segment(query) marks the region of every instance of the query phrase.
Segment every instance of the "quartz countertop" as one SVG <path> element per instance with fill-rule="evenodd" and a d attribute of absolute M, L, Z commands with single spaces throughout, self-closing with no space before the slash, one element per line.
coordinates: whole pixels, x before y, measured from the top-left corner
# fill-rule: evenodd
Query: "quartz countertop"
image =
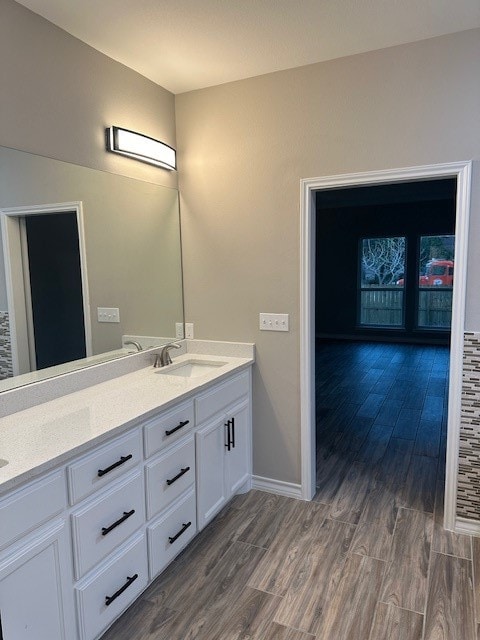
<path fill-rule="evenodd" d="M 141 420 L 146 420 L 160 411 L 199 392 L 213 382 L 218 382 L 233 372 L 240 371 L 254 363 L 253 358 L 189 353 L 174 358 L 171 366 L 156 370 L 151 366 L 115 378 L 10 415 L 0 419 L 0 495 L 26 481 L 54 468 L 94 446 L 122 433 Z M 188 378 L 168 375 L 168 370 L 172 371 L 180 364 L 189 360 L 226 363 L 199 376 Z M 2 466 L 4 460 L 9 463 Z"/>

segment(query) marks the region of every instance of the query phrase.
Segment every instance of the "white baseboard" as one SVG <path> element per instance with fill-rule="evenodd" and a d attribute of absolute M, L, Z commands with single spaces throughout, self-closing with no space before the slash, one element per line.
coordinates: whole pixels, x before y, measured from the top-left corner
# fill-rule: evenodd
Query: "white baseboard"
<path fill-rule="evenodd" d="M 480 522 L 465 518 L 457 517 L 455 524 L 455 533 L 470 535 L 480 537 Z"/>
<path fill-rule="evenodd" d="M 252 489 L 257 489 L 263 491 L 298 499 L 303 499 L 301 486 L 302 485 L 253 475 L 252 478 Z"/>

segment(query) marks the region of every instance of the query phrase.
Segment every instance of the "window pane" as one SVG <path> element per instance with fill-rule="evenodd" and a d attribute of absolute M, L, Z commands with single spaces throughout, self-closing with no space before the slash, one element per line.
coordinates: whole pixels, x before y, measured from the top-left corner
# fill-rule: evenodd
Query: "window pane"
<path fill-rule="evenodd" d="M 418 284 L 418 326 L 422 328 L 439 329 L 449 329 L 451 325 L 451 317 L 454 269 L 454 249 L 455 235 L 445 235 L 443 236 L 421 236 L 420 241 L 420 246 Z"/>
<path fill-rule="evenodd" d="M 360 282 L 360 325 L 392 327 L 402 327 L 404 322 L 404 306 L 405 249 L 406 243 L 404 237 L 385 237 L 361 239 Z"/>

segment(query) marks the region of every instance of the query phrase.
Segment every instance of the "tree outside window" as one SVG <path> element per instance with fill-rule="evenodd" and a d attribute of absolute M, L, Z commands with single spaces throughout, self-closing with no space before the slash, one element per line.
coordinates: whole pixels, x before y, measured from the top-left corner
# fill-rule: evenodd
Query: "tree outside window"
<path fill-rule="evenodd" d="M 405 252 L 406 246 L 405 237 L 385 237 L 381 238 L 362 239 L 362 249 L 361 272 L 362 287 L 375 286 L 385 287 L 386 286 L 397 286 L 398 281 L 404 277 L 405 265 Z"/>

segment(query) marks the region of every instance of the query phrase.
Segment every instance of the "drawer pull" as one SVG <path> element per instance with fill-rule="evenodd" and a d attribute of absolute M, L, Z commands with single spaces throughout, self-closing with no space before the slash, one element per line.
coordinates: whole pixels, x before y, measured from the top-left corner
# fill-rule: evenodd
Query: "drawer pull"
<path fill-rule="evenodd" d="M 187 523 L 183 523 L 182 528 L 175 536 L 171 537 L 168 538 L 170 544 L 173 544 L 187 529 L 191 526 L 192 522 L 191 521 Z"/>
<path fill-rule="evenodd" d="M 132 458 L 133 456 L 134 455 L 130 454 L 126 456 L 121 456 L 119 460 L 108 467 L 104 469 L 99 469 L 98 472 L 98 476 L 101 477 L 119 466 L 120 466 Z"/>
<path fill-rule="evenodd" d="M 230 430 L 231 424 L 231 420 L 228 420 L 223 426 L 227 427 L 226 434 L 226 441 L 225 446 L 227 449 L 227 451 L 230 451 L 232 442 L 231 441 L 231 434 Z"/>
<path fill-rule="evenodd" d="M 233 416 L 231 420 L 232 432 L 231 430 L 232 436 L 232 440 L 231 445 L 232 443 L 232 448 L 235 448 L 235 419 Z"/>
<path fill-rule="evenodd" d="M 125 584 L 117 591 L 111 596 L 106 596 L 105 599 L 105 605 L 108 606 L 119 596 L 138 578 L 138 574 L 134 574 L 131 578 L 127 576 L 127 580 Z"/>
<path fill-rule="evenodd" d="M 102 527 L 102 535 L 104 536 L 106 535 L 130 517 L 135 513 L 135 509 L 130 510 L 132 511 L 127 512 L 123 512 L 123 516 L 118 520 L 108 527 Z"/>
<path fill-rule="evenodd" d="M 174 433 L 188 424 L 189 424 L 190 421 L 188 420 L 184 420 L 186 421 L 181 421 L 176 427 L 170 430 L 166 430 L 164 435 L 168 436 Z"/>
<path fill-rule="evenodd" d="M 167 479 L 166 482 L 166 484 L 170 486 L 172 484 L 176 481 L 191 469 L 190 468 L 189 466 L 185 468 L 182 468 L 180 472 L 175 476 L 171 479 Z"/>

